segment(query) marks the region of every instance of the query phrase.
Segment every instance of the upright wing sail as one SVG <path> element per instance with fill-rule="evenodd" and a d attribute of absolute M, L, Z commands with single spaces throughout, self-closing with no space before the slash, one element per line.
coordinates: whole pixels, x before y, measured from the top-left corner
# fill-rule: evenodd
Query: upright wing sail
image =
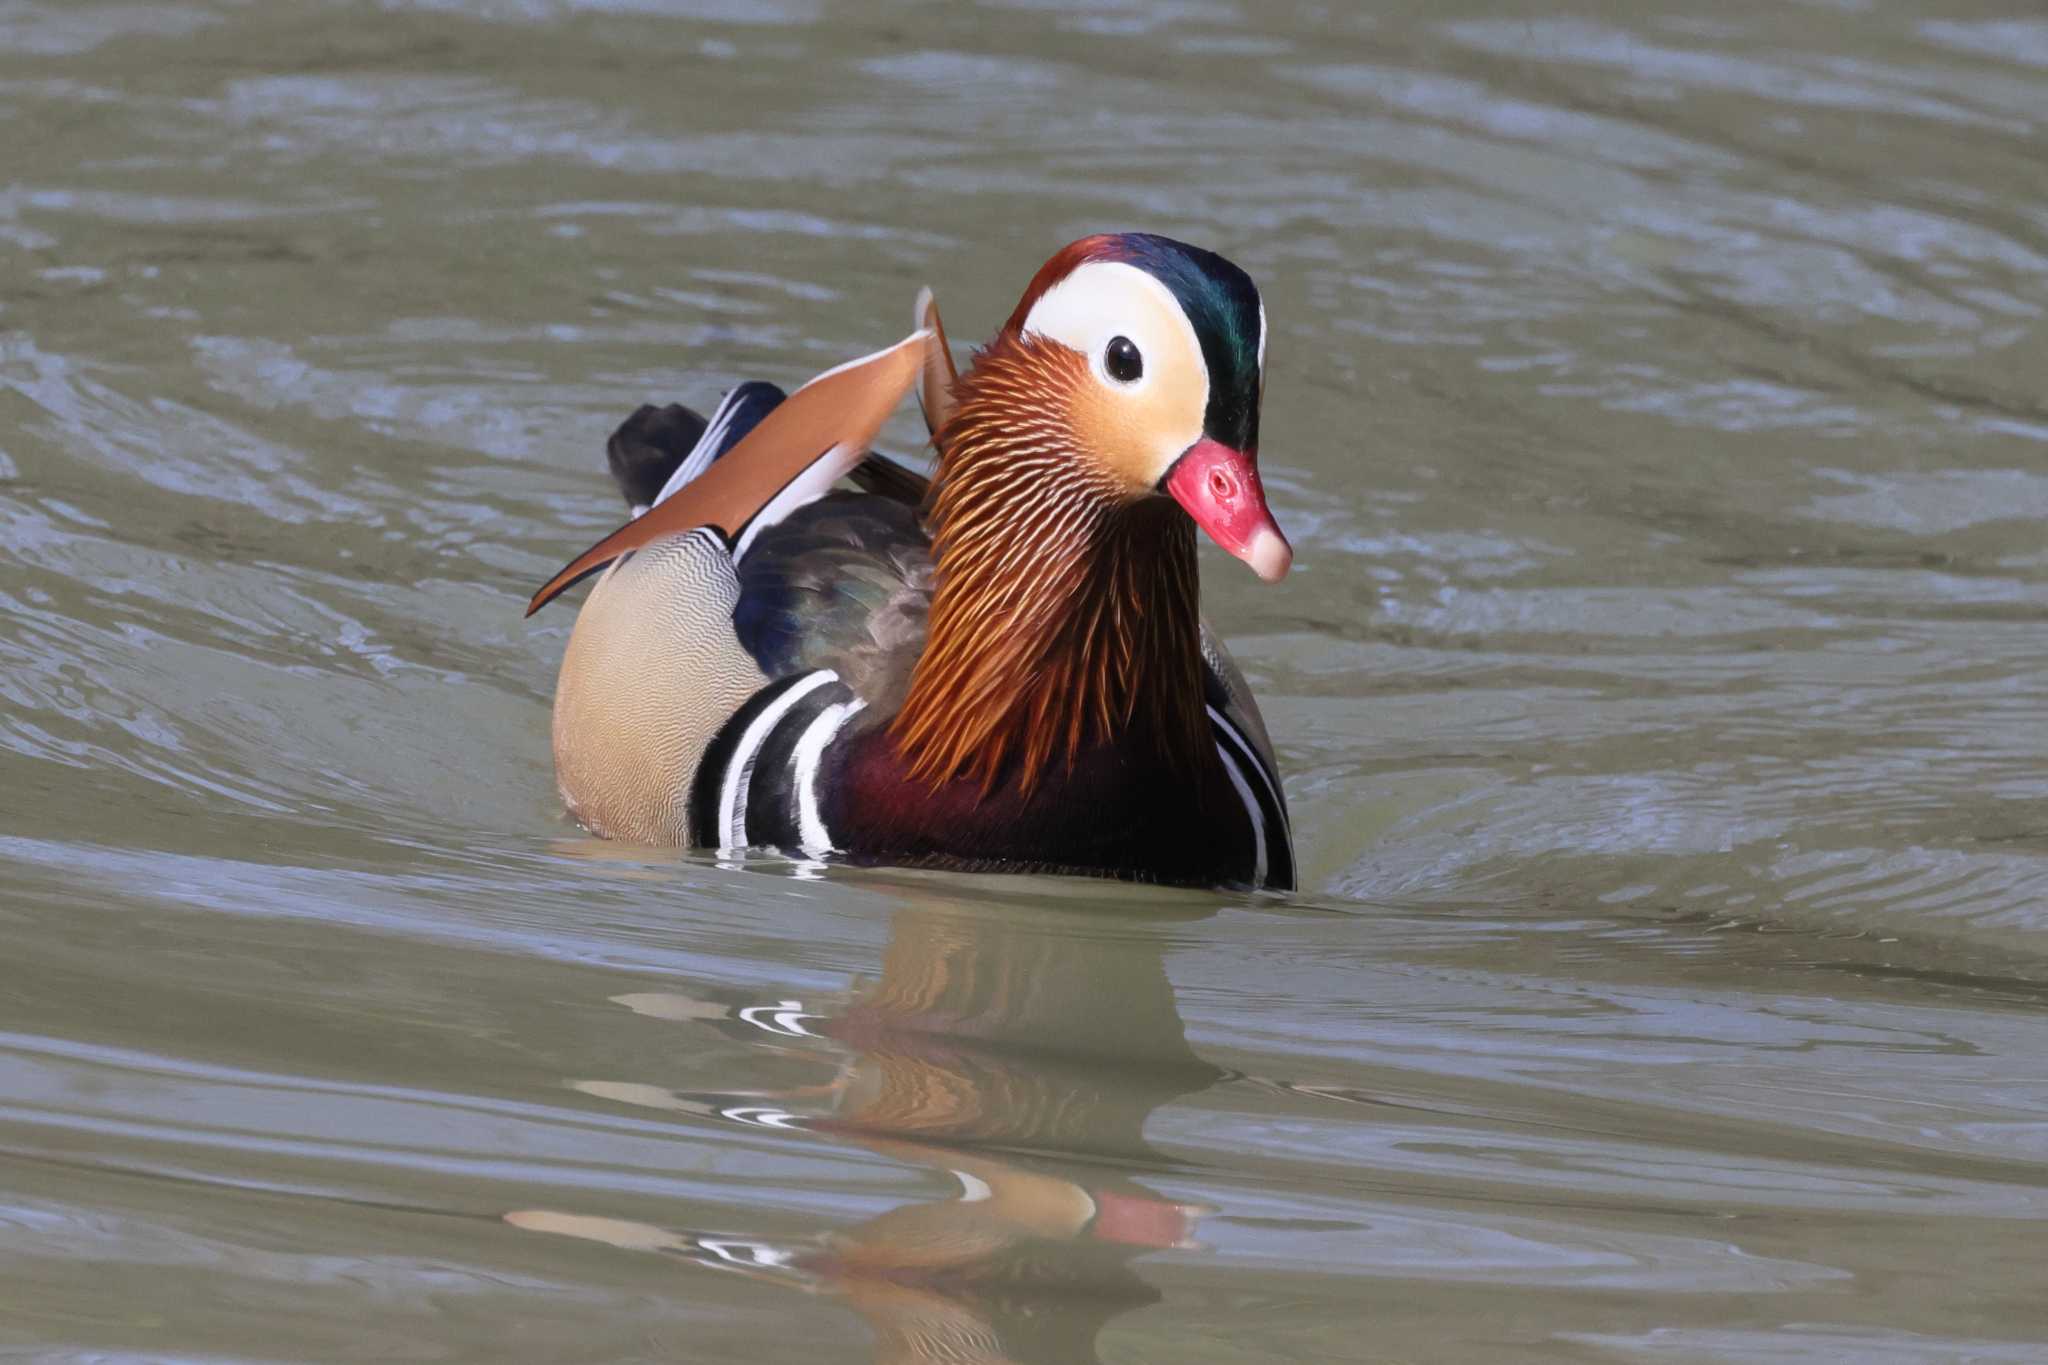
<path fill-rule="evenodd" d="M 927 348 L 918 381 L 918 399 L 929 432 L 935 434 L 950 415 L 953 405 L 953 386 L 958 376 L 932 291 L 927 287 L 919 290 L 914 306 L 914 326 L 933 335 L 933 343 Z"/>
<path fill-rule="evenodd" d="M 885 421 L 925 371 L 936 333 L 922 328 L 889 348 L 824 372 L 791 394 L 739 443 L 690 482 L 571 561 L 534 595 L 526 612 L 529 617 L 571 585 L 625 553 L 670 534 L 707 526 L 717 528 L 732 545 L 743 548 L 757 522 L 783 515 L 805 495 L 819 495 L 861 459 Z"/>
<path fill-rule="evenodd" d="M 914 304 L 914 325 L 933 334 L 917 384 L 918 401 L 928 429 L 933 437 L 952 412 L 957 372 L 931 290 L 925 287 L 919 291 Z M 850 478 L 861 490 L 923 509 L 927 507 L 931 492 L 931 478 L 878 452 L 872 452 L 850 472 Z"/>

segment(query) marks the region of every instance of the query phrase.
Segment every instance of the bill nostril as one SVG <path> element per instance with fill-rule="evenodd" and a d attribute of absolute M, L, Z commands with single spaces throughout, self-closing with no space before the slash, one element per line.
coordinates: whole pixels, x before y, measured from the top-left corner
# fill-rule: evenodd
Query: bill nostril
<path fill-rule="evenodd" d="M 1234 482 L 1224 470 L 1216 469 L 1211 471 L 1209 478 L 1210 490 L 1213 496 L 1220 500 L 1228 500 L 1236 492 Z"/>

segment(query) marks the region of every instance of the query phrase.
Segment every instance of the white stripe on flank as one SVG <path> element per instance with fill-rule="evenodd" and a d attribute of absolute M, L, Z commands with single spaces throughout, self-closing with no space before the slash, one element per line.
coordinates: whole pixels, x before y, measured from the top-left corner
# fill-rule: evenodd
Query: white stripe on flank
<path fill-rule="evenodd" d="M 811 692 L 838 678 L 831 670 L 820 670 L 809 675 L 793 685 L 758 715 L 742 735 L 728 763 L 722 786 L 719 811 L 721 850 L 747 847 L 744 817 L 746 796 L 755 757 L 770 733 L 793 706 Z"/>
<path fill-rule="evenodd" d="M 1278 789 L 1274 775 L 1270 773 L 1257 748 L 1252 745 L 1241 729 L 1232 722 L 1213 705 L 1207 705 L 1206 709 L 1214 724 L 1220 728 L 1247 759 L 1271 798 L 1283 830 L 1291 833 L 1286 805 Z"/>
<path fill-rule="evenodd" d="M 833 851 L 831 836 L 822 819 L 816 786 L 822 754 L 850 718 L 865 707 L 865 700 L 855 699 L 826 707 L 799 738 L 794 748 L 795 789 L 798 800 L 800 847 L 805 856 L 820 858 Z"/>
<path fill-rule="evenodd" d="M 1225 745 L 1218 743 L 1216 747 L 1230 781 L 1237 791 L 1248 812 L 1254 835 L 1254 871 L 1251 880 L 1254 887 L 1263 887 L 1267 874 L 1267 847 L 1263 814 L 1261 806 L 1235 761 L 1228 752 Z"/>

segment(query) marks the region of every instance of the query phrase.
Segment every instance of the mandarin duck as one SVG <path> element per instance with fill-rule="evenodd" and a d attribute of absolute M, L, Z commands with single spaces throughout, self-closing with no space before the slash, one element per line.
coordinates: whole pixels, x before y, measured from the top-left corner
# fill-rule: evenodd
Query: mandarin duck
<path fill-rule="evenodd" d="M 575 623 L 561 666 L 552 719 L 558 785 L 573 817 L 599 837 L 719 849 L 766 847 L 859 863 L 1087 874 L 1182 885 L 1293 888 L 1295 866 L 1287 808 L 1266 727 L 1242 675 L 1199 613 L 1195 527 L 1271 583 L 1287 574 L 1292 552 L 1268 509 L 1256 462 L 1267 320 L 1253 280 L 1223 256 L 1160 236 L 1134 233 L 1085 237 L 1056 253 L 1033 277 L 1008 321 L 957 375 L 929 290 L 919 294 L 913 333 L 891 347 L 827 371 L 787 395 L 768 383 L 741 384 L 706 420 L 678 406 L 641 409 L 611 440 L 611 468 L 635 516 L 566 566 L 532 597 L 529 616 L 582 577 L 604 570 Z M 870 449 L 886 418 L 915 389 L 938 456 L 930 481 Z"/>

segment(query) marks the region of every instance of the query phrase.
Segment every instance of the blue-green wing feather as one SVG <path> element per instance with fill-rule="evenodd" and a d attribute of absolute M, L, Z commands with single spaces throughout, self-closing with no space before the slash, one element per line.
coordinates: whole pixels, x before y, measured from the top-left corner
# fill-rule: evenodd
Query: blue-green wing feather
<path fill-rule="evenodd" d="M 910 673 L 924 647 L 933 576 L 929 542 L 913 505 L 885 496 L 840 490 L 799 508 L 782 522 L 761 532 L 739 563 L 740 597 L 734 621 L 741 643 L 771 678 L 821 668 L 833 669 L 879 716 L 893 713 L 907 691 Z"/>

